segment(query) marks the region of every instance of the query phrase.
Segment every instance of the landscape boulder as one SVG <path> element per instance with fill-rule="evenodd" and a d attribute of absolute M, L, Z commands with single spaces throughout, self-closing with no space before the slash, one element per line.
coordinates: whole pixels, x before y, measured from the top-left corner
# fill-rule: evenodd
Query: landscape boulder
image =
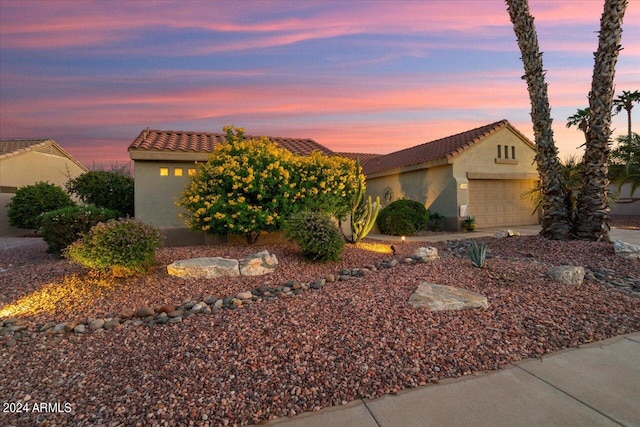
<path fill-rule="evenodd" d="M 507 230 L 501 230 L 496 232 L 493 237 L 496 238 L 504 238 L 509 237 L 520 236 L 520 233 L 516 231 L 509 229 L 505 229 Z"/>
<path fill-rule="evenodd" d="M 438 252 L 437 248 L 433 247 L 421 247 L 415 250 L 414 256 L 423 261 L 429 261 L 438 259 Z"/>
<path fill-rule="evenodd" d="M 636 245 L 624 242 L 625 241 L 617 240 L 613 242 L 613 245 L 615 254 L 623 258 L 627 259 L 636 260 L 640 260 L 640 245 Z"/>
<path fill-rule="evenodd" d="M 547 271 L 547 275 L 554 279 L 557 282 L 567 285 L 579 285 L 583 283 L 585 272 L 584 268 L 580 266 L 562 265 L 560 266 L 556 266 L 551 268 Z"/>
<path fill-rule="evenodd" d="M 268 274 L 273 272 L 278 267 L 278 261 L 275 254 L 270 254 L 265 250 L 239 260 L 240 275 L 245 276 L 252 276 Z"/>
<path fill-rule="evenodd" d="M 457 310 L 473 308 L 488 308 L 488 302 L 485 296 L 464 289 L 448 286 L 434 284 L 426 282 L 422 282 L 411 296 L 408 303 L 414 306 L 427 308 L 432 311 Z"/>
<path fill-rule="evenodd" d="M 238 260 L 218 257 L 201 257 L 175 261 L 167 266 L 167 270 L 169 275 L 185 278 L 205 278 L 228 277 L 235 277 L 240 276 L 240 272 Z"/>

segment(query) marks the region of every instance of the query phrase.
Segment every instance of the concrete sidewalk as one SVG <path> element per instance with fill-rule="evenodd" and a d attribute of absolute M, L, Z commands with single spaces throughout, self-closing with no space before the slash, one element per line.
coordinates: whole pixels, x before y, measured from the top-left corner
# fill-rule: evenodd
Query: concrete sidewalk
<path fill-rule="evenodd" d="M 340 407 L 329 408 L 316 413 L 305 413 L 293 418 L 274 420 L 266 425 L 285 427 L 385 427 L 472 426 L 476 427 L 559 426 L 640 426 L 640 332 L 557 352 L 542 358 L 522 361 L 507 369 L 482 373 L 476 376 L 442 381 L 438 384 L 403 391 L 395 396 L 387 395 L 374 400 L 362 399 Z"/>

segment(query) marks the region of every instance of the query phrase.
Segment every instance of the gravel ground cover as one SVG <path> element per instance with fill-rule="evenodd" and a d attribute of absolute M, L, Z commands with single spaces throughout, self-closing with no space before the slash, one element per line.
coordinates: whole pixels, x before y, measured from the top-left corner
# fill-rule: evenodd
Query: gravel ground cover
<path fill-rule="evenodd" d="M 605 243 L 548 241 L 535 235 L 500 239 L 480 239 L 489 245 L 491 257 L 483 270 L 475 268 L 464 257 L 464 243 L 437 243 L 442 259 L 424 264 L 400 265 L 362 277 L 328 283 L 321 290 L 310 290 L 298 295 L 192 317 L 178 324 L 119 328 L 87 334 L 46 335 L 27 332 L 15 337 L 0 335 L 0 400 L 9 404 L 0 415 L 0 425 L 109 425 L 245 425 L 342 404 L 364 397 L 372 398 L 448 378 L 501 368 L 520 359 L 540 356 L 556 350 L 640 330 L 640 298 L 588 278 L 581 286 L 569 287 L 554 282 L 544 274 L 549 267 L 565 263 L 615 271 L 619 276 L 640 278 L 640 263 L 615 257 L 611 245 Z M 372 243 L 346 249 L 339 263 L 314 264 L 306 262 L 293 244 L 170 248 L 159 250 L 159 266 L 144 278 L 115 282 L 89 275 L 80 268 L 46 254 L 44 242 L 36 239 L 24 246 L 0 249 L 0 311 L 20 300 L 31 308 L 20 315 L 31 329 L 46 322 L 115 315 L 125 309 L 197 300 L 205 295 L 230 296 L 260 285 L 293 281 L 309 282 L 347 268 L 361 267 L 392 258 L 388 244 Z M 164 266 L 174 260 L 202 256 L 238 258 L 265 249 L 277 255 L 281 266 L 270 276 L 203 280 L 178 279 L 167 275 Z M 407 300 L 421 281 L 461 287 L 488 296 L 489 309 L 454 312 L 431 312 L 408 305 Z M 398 260 L 425 243 L 396 244 Z M 29 412 L 16 413 L 17 405 L 31 404 Z M 48 404 L 48 410 L 33 412 L 34 405 Z M 5 344 L 10 337 L 17 343 L 9 348 Z"/>

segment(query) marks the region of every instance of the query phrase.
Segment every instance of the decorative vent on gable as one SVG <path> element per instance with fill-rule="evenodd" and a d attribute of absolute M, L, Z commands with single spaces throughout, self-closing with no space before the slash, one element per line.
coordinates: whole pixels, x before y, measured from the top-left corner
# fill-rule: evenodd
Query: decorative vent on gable
<path fill-rule="evenodd" d="M 60 157 L 65 157 L 64 153 L 62 152 L 56 147 L 52 144 L 43 144 L 43 145 L 36 148 L 35 151 Z"/>

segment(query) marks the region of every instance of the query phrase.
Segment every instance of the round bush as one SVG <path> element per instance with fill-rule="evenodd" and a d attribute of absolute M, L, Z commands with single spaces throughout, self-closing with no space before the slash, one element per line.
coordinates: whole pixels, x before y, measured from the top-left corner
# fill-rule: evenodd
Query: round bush
<path fill-rule="evenodd" d="M 110 274 L 115 277 L 125 277 L 145 273 L 155 262 L 156 249 L 162 244 L 162 236 L 158 229 L 133 219 L 128 219 L 113 220 L 95 225 L 91 230 L 80 239 L 69 246 L 64 253 L 67 258 L 80 264 L 87 268 L 101 272 Z"/>
<path fill-rule="evenodd" d="M 47 182 L 39 182 L 33 185 L 29 185 L 18 188 L 15 194 L 8 205 L 8 213 L 9 223 L 11 226 L 23 229 L 33 229 L 37 230 L 40 226 L 41 214 L 61 208 L 75 205 L 68 194 L 60 187 Z"/>
<path fill-rule="evenodd" d="M 69 192 L 76 195 L 84 204 L 114 210 L 118 212 L 120 216 L 134 216 L 134 180 L 124 168 L 108 171 L 97 170 L 84 173 L 66 183 L 66 187 Z"/>
<path fill-rule="evenodd" d="M 339 260 L 344 244 L 342 237 L 338 229 L 332 222 L 329 216 L 324 213 L 303 211 L 291 215 L 285 223 L 285 234 L 287 238 L 296 242 L 302 250 L 304 256 L 308 259 L 315 261 L 335 261 Z"/>
<path fill-rule="evenodd" d="M 112 210 L 94 207 L 95 206 L 71 206 L 44 213 L 41 218 L 41 233 L 48 246 L 47 252 L 56 254 L 60 254 L 64 249 L 87 233 L 96 224 L 117 218 L 118 212 Z"/>
<path fill-rule="evenodd" d="M 429 219 L 429 214 L 424 205 L 416 201 L 405 199 L 401 199 L 393 202 L 380 211 L 377 220 L 378 227 L 381 233 L 391 235 L 410 235 L 423 230 L 427 227 Z"/>

